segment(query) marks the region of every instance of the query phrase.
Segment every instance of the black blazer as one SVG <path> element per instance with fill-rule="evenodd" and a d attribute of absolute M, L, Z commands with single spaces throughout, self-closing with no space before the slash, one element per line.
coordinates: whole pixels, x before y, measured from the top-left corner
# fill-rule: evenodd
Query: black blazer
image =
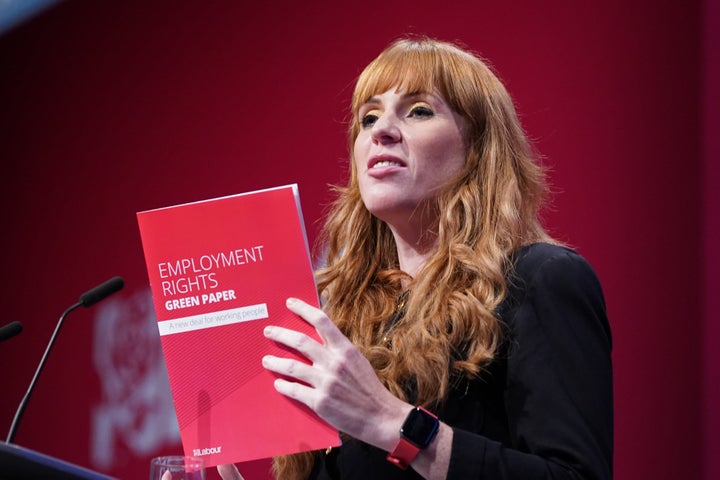
<path fill-rule="evenodd" d="M 601 287 L 590 265 L 578 254 L 566 248 L 545 244 L 535 244 L 519 250 L 514 257 L 514 270 L 509 280 L 509 294 L 497 312 L 506 332 L 504 344 L 495 360 L 477 380 L 460 383 L 437 413 L 442 421 L 453 427 L 454 433 L 448 479 L 536 480 L 545 479 L 612 479 L 613 419 L 611 336 Z M 386 452 L 351 438 L 328 454 L 320 453 L 310 478 L 350 480 L 417 479 L 421 477 L 411 470 L 402 471 L 385 460 Z"/>

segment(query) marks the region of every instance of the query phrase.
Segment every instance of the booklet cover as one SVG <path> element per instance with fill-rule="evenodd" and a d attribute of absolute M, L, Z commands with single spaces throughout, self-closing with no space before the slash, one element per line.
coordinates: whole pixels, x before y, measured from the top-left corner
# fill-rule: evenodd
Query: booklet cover
<path fill-rule="evenodd" d="M 317 306 L 318 301 L 296 184 L 280 187 L 142 212 L 137 215 L 160 335 L 185 454 L 204 457 L 207 466 L 240 462 L 339 445 L 338 432 L 299 402 L 288 399 L 274 390 L 275 375 L 262 367 L 261 360 L 265 354 L 301 357 L 265 338 L 262 332 L 266 325 L 282 325 L 318 338 L 313 328 L 285 307 L 286 298 L 292 296 Z"/>

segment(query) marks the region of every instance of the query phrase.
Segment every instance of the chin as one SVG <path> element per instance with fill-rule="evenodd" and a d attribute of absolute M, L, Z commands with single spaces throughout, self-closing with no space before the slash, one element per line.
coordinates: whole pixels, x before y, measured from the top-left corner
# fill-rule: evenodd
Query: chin
<path fill-rule="evenodd" d="M 393 223 L 399 220 L 405 219 L 409 219 L 416 210 L 418 206 L 414 203 L 409 203 L 406 201 L 398 201 L 394 202 L 390 201 L 386 201 L 380 202 L 377 201 L 365 203 L 366 207 L 372 215 L 387 223 Z"/>

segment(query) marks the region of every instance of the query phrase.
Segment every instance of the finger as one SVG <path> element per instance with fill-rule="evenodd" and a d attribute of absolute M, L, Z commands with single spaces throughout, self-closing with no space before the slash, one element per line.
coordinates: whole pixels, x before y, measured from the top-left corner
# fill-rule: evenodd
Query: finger
<path fill-rule="evenodd" d="M 331 320 L 327 316 L 323 311 L 299 299 L 290 297 L 286 301 L 286 305 L 289 310 L 300 316 L 311 325 L 313 326 L 326 344 L 331 343 L 346 341 L 345 337 Z"/>
<path fill-rule="evenodd" d="M 303 362 L 292 359 L 278 357 L 271 355 L 265 355 L 262 360 L 263 367 L 277 374 L 299 380 L 315 387 L 315 380 L 316 374 L 313 367 Z"/>
<path fill-rule="evenodd" d="M 285 328 L 276 326 L 267 326 L 264 330 L 264 336 L 269 339 L 282 344 L 302 354 L 314 363 L 320 358 L 323 353 L 323 346 L 314 339 L 306 334 Z"/>
<path fill-rule="evenodd" d="M 311 408 L 313 408 L 315 402 L 316 390 L 308 386 L 295 382 L 294 382 L 279 378 L 274 381 L 274 387 L 276 391 L 287 397 L 298 401 L 306 405 Z"/>
<path fill-rule="evenodd" d="M 234 464 L 225 464 L 217 466 L 217 470 L 223 480 L 244 480 L 242 476 Z"/>

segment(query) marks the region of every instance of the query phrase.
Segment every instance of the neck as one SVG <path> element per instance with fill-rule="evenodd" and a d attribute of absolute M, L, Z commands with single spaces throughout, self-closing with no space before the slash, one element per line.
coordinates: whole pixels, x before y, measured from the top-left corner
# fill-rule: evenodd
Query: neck
<path fill-rule="evenodd" d="M 427 262 L 437 247 L 437 236 L 429 232 L 404 232 L 395 228 L 390 226 L 392 232 L 395 240 L 397 250 L 400 269 L 414 278 L 420 270 Z"/>

